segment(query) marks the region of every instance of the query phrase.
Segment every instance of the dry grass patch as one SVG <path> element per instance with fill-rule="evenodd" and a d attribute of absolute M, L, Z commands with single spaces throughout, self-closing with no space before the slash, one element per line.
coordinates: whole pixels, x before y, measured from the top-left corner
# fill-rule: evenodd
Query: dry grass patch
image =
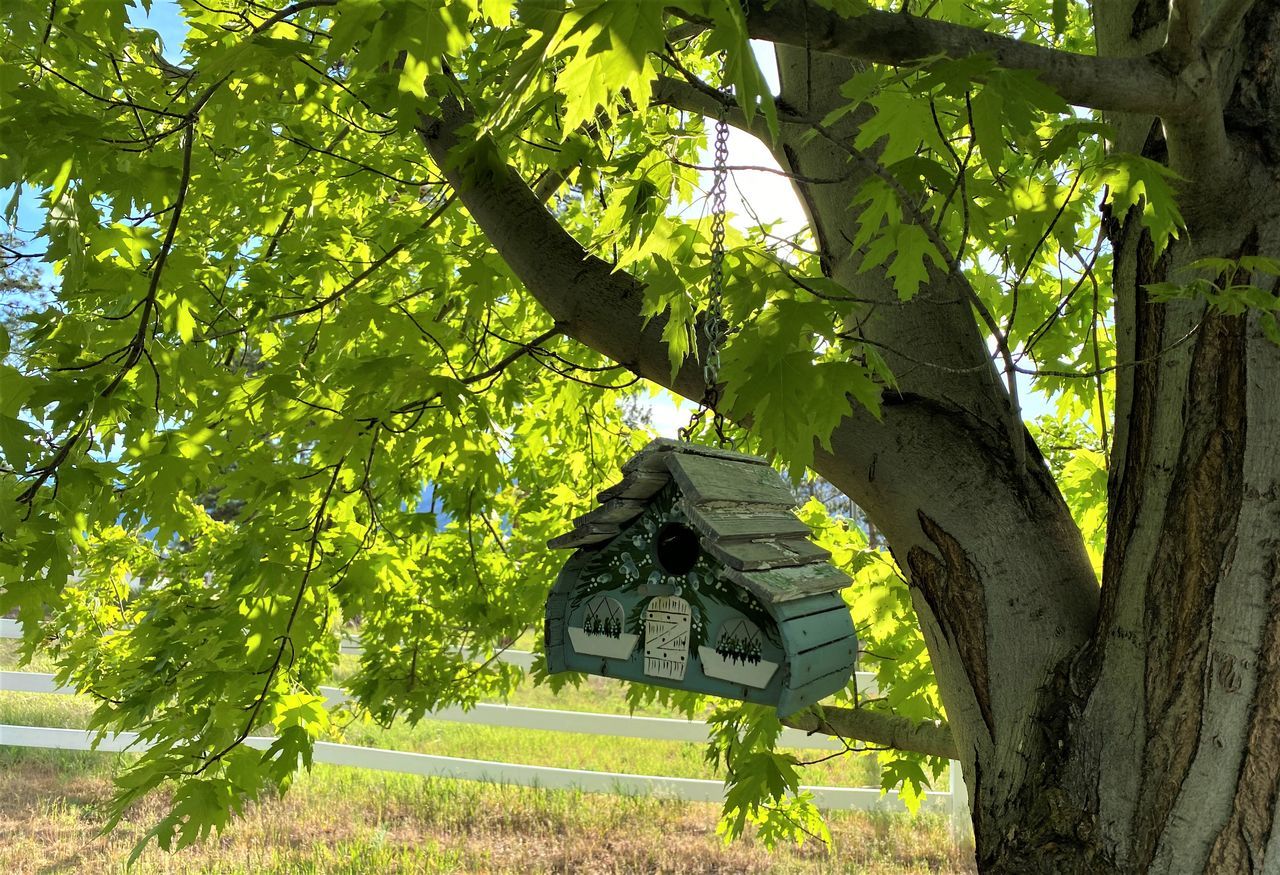
<path fill-rule="evenodd" d="M 871 875 L 970 872 L 972 867 L 952 846 L 944 820 L 844 813 L 832 816 L 834 847 L 830 853 L 813 843 L 772 853 L 748 839 L 726 847 L 715 833 L 718 808 L 711 805 L 494 786 L 321 766 L 300 779 L 286 796 L 254 806 L 221 836 L 171 856 L 150 847 L 133 871 L 140 873 L 386 873 L 445 872 L 508 873 L 867 873 Z M 135 807 L 117 830 L 105 838 L 96 834 L 103 822 L 116 758 L 48 752 L 0 752 L 0 863 L 9 875 L 61 872 L 123 872 L 132 845 L 161 814 L 168 799 L 161 792 Z"/>
<path fill-rule="evenodd" d="M 946 820 L 856 813 L 832 813 L 833 852 L 813 843 L 772 853 L 748 839 L 726 847 L 715 833 L 719 806 L 500 786 L 319 766 L 283 797 L 253 807 L 220 837 L 172 856 L 149 848 L 134 872 L 298 873 L 502 872 L 629 873 L 872 873 L 878 875 L 973 871 L 966 857 L 953 849 Z M 133 845 L 161 815 L 168 803 L 164 793 L 150 796 L 109 837 L 98 837 L 118 758 L 98 754 L 0 749 L 0 864 L 7 874 L 56 872 L 122 872 Z M 425 721 L 414 726 L 399 721 L 386 729 L 358 722 L 348 727 L 343 741 L 383 748 L 600 770 L 720 778 L 704 761 L 702 745 L 599 737 Z M 618 713 L 628 712 L 621 683 L 592 677 L 580 687 L 553 692 L 524 683 L 509 701 L 524 706 Z M 50 726 L 84 726 L 93 703 L 78 697 L 0 693 L 0 722 Z M 805 770 L 806 783 L 852 786 L 875 784 L 878 772 L 873 756 L 846 756 Z M 0 642 L 0 669 L 15 663 L 13 643 Z M 656 706 L 640 712 L 663 715 Z M 26 670 L 49 670 L 42 662 Z"/>

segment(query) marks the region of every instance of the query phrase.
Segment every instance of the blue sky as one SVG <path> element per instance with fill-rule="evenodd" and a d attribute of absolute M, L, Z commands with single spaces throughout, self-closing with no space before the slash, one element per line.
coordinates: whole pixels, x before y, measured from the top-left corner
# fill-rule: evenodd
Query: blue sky
<path fill-rule="evenodd" d="M 178 4 L 172 0 L 160 0 L 153 3 L 148 11 L 140 5 L 135 6 L 130 15 L 130 21 L 138 26 L 152 28 L 159 34 L 166 59 L 175 63 L 182 63 L 181 45 L 188 29 L 180 14 Z M 24 190 L 19 199 L 16 220 L 17 226 L 12 230 L 21 240 L 28 241 L 34 240 L 44 222 L 44 211 L 35 196 L 30 192 Z M 49 266 L 41 262 L 40 267 L 48 282 L 53 282 L 53 276 Z M 0 203 L 7 204 L 12 194 L 12 189 L 0 192 Z"/>

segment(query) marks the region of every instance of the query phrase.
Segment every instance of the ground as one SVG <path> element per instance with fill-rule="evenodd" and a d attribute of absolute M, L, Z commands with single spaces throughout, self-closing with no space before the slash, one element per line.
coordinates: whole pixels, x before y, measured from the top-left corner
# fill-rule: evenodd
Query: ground
<path fill-rule="evenodd" d="M 944 818 L 836 813 L 830 819 L 834 843 L 830 853 L 814 842 L 772 853 L 750 839 L 726 846 L 715 832 L 719 806 L 508 787 L 318 766 L 285 796 L 256 806 L 222 836 L 172 856 L 150 848 L 133 872 L 301 873 L 504 872 L 855 873 L 906 875 L 972 871 L 967 852 L 955 849 Z M 5 873 L 122 872 L 134 842 L 155 821 L 166 798 L 154 793 L 109 837 L 98 836 L 118 759 L 113 755 L 0 748 L 0 869 Z M 574 767 L 693 777 L 716 777 L 715 769 L 703 762 L 701 745 L 619 739 L 423 721 L 416 726 L 351 725 L 345 740 L 387 748 Z M 59 726 L 82 725 L 89 705 L 65 696 L 0 693 L 0 723 Z M 586 688 L 554 697 L 545 689 L 520 689 L 512 703 L 569 709 L 626 712 L 618 684 L 594 678 Z M 874 784 L 874 762 L 850 756 L 812 768 L 811 783 L 858 785 Z M 0 644 L 0 668 L 12 668 L 12 645 Z"/>

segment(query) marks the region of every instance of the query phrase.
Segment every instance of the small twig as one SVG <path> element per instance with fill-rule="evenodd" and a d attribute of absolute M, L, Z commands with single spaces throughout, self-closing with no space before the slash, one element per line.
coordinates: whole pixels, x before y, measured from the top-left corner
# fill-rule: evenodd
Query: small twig
<path fill-rule="evenodd" d="M 1011 334 L 1016 316 L 1021 285 L 1029 274 L 1040 251 L 1061 218 L 1075 193 L 1083 175 L 1083 171 L 1076 174 L 1066 197 L 1047 226 L 1032 250 L 1012 286 L 1010 311 L 1005 324 L 1006 334 Z"/>
<path fill-rule="evenodd" d="M 253 730 L 262 707 L 265 703 L 283 659 L 286 646 L 291 646 L 290 634 L 312 575 L 318 564 L 319 539 L 325 523 L 328 504 L 346 460 L 345 456 L 332 466 L 333 473 L 322 496 L 320 504 L 316 511 L 308 541 L 308 557 L 302 578 L 295 594 L 284 630 L 278 638 L 280 643 L 267 675 L 261 693 L 257 696 L 242 730 L 235 740 L 204 761 L 192 774 L 199 775 L 243 742 Z"/>
<path fill-rule="evenodd" d="M 256 35 L 285 20 L 300 12 L 319 7 L 329 7 L 338 5 L 339 0 L 300 0 L 295 3 L 276 12 L 254 27 L 252 33 Z"/>
<path fill-rule="evenodd" d="M 1027 340 L 1020 344 L 1019 360 L 1033 350 L 1048 332 L 1056 321 L 1063 316 L 1075 295 L 1092 272 L 1093 266 L 1100 255 L 1104 236 L 1100 231 L 1088 260 L 1082 261 L 1082 273 L 1072 287 L 1040 325 L 1028 335 Z"/>
<path fill-rule="evenodd" d="M 836 184 L 847 182 L 852 176 L 851 172 L 839 177 L 822 178 L 818 177 L 810 177 L 763 165 L 728 165 L 724 169 L 731 172 L 745 171 L 762 172 L 773 174 L 794 181 L 815 185 Z M 709 172 L 716 168 L 686 162 L 674 157 L 670 157 L 671 162 L 687 169 Z"/>
<path fill-rule="evenodd" d="M 337 301 L 357 286 L 369 276 L 403 251 L 420 233 L 428 228 L 452 206 L 456 194 L 451 192 L 410 237 L 395 244 L 377 259 L 372 262 L 362 271 L 341 287 L 328 295 L 303 307 L 271 316 L 270 321 L 278 321 L 312 313 L 322 309 Z M 216 336 L 200 338 L 205 341 Z"/>
<path fill-rule="evenodd" d="M 1128 362 L 1118 363 L 1091 371 L 1064 371 L 1018 367 L 1016 372 L 1035 377 L 1050 377 L 1066 379 L 1093 379 L 1109 373 L 1156 362 L 1193 338 L 1203 325 L 1205 317 L 1202 316 L 1201 320 L 1181 337 L 1150 356 Z"/>
<path fill-rule="evenodd" d="M 1110 454 L 1110 445 L 1107 421 L 1107 410 L 1105 404 L 1105 388 L 1098 337 L 1098 325 L 1100 317 L 1099 306 L 1099 299 L 1100 293 L 1099 286 L 1095 279 L 1093 283 L 1093 291 L 1091 329 L 1091 337 L 1096 378 L 1096 391 L 1104 456 L 1109 462 Z M 1092 270 L 1088 275 L 1092 278 Z"/>
<path fill-rule="evenodd" d="M 498 375 L 514 362 L 522 357 L 531 353 L 552 337 L 564 332 L 563 326 L 557 325 L 511 351 L 495 364 L 478 373 L 458 380 L 464 385 L 472 385 Z M 438 391 L 427 398 L 401 405 L 390 412 L 393 415 L 419 414 L 441 397 Z"/>
<path fill-rule="evenodd" d="M 51 0 L 48 16 L 47 25 L 42 38 L 42 46 L 48 46 L 48 45 L 54 25 L 54 20 L 57 12 L 58 0 Z"/>
<path fill-rule="evenodd" d="M 138 330 L 130 346 L 130 351 L 122 368 L 100 394 L 104 397 L 109 397 L 141 359 L 146 349 L 146 343 L 151 321 L 156 309 L 161 279 L 176 236 L 191 179 L 191 167 L 194 138 L 194 121 L 189 121 L 182 138 L 182 167 L 178 190 L 164 240 L 153 266 L 148 290 L 143 302 Z"/>

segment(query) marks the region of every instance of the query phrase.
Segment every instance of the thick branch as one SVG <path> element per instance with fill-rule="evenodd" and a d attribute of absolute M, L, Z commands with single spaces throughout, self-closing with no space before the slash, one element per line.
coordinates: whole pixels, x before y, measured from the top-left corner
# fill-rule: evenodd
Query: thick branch
<path fill-rule="evenodd" d="M 1201 9 L 1200 0 L 1170 0 L 1168 22 L 1165 45 L 1158 51 L 1167 68 L 1173 71 L 1181 71 L 1195 61 L 1197 34 L 1200 27 Z"/>
<path fill-rule="evenodd" d="M 869 10 L 849 19 L 806 0 L 750 0 L 747 20 L 750 37 L 826 53 L 891 65 L 903 65 L 936 56 L 957 59 L 986 54 L 1003 68 L 1032 71 L 1071 104 L 1102 110 L 1164 115 L 1179 113 L 1192 96 L 1165 70 L 1148 58 L 1099 57 L 1065 52 L 960 25 L 898 13 Z"/>
<path fill-rule="evenodd" d="M 949 729 L 945 724 L 913 721 L 905 717 L 881 713 L 862 708 L 823 707 L 821 718 L 810 710 L 782 720 L 785 725 L 806 732 L 820 732 L 851 740 L 950 759 L 957 759 L 956 747 Z"/>
<path fill-rule="evenodd" d="M 467 110 L 451 99 L 443 103 L 439 118 L 422 118 L 421 133 L 426 148 L 479 226 L 532 295 L 542 304 L 565 333 L 632 370 L 637 375 L 666 386 L 690 398 L 700 399 L 704 392 L 701 364 L 689 357 L 673 377 L 662 333 L 667 318 L 663 315 L 646 320 L 642 312 L 643 283 L 585 250 L 557 221 L 514 169 L 500 162 L 471 165 L 463 164 L 466 148 L 460 146 L 474 142 L 464 129 L 474 121 Z"/>
<path fill-rule="evenodd" d="M 1200 38 L 1201 46 L 1205 53 L 1212 59 L 1222 52 L 1236 36 L 1239 27 L 1245 16 L 1254 3 L 1254 0 L 1218 0 L 1205 25 Z"/>

